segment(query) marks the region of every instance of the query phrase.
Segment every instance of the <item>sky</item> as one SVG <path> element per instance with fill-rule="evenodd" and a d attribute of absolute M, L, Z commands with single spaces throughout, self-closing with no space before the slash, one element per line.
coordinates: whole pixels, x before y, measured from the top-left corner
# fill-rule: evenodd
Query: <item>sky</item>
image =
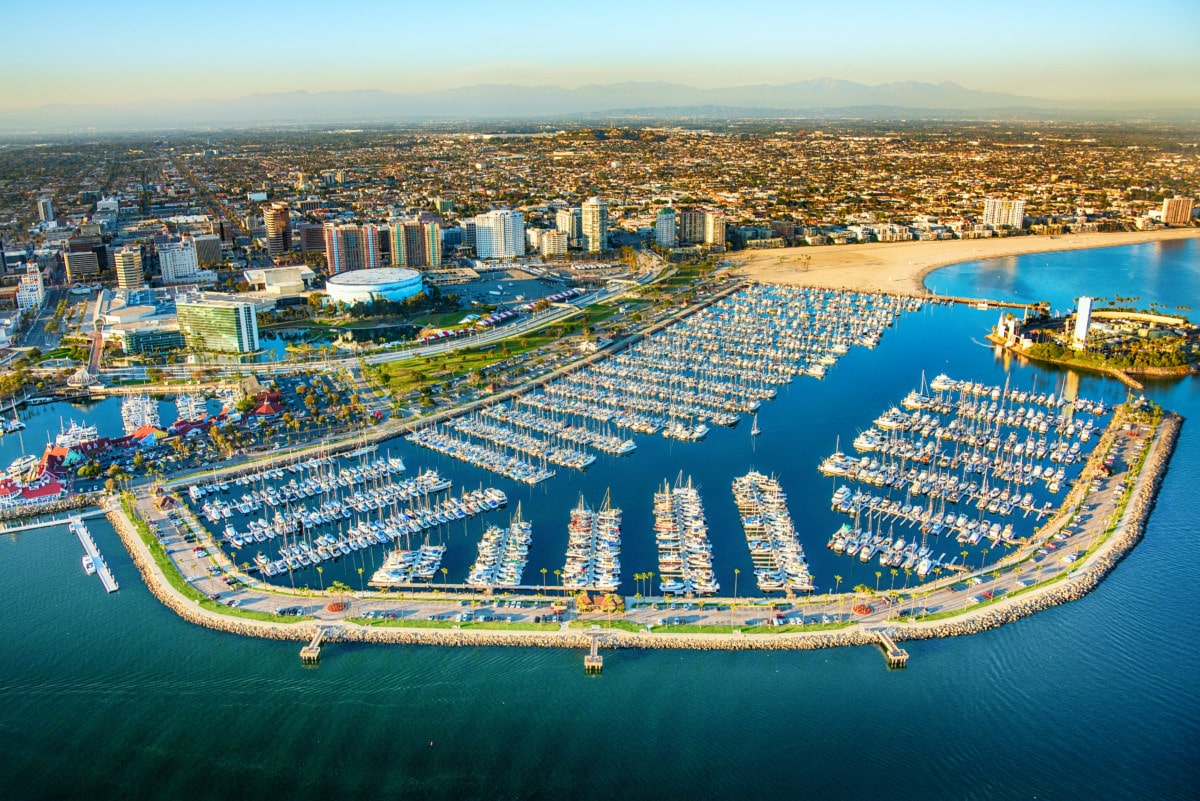
<path fill-rule="evenodd" d="M 119 0 L 110 4 L 61 0 L 48 7 L 23 0 L 0 0 L 0 28 L 6 32 L 0 52 L 0 112 L 56 104 L 122 104 L 164 99 L 221 99 L 265 92 L 368 89 L 429 91 L 481 83 L 575 86 L 626 81 L 667 81 L 709 87 L 833 77 L 871 84 L 907 80 L 960 83 L 967 88 L 1073 101 L 1200 106 L 1200 16 L 1197 0 L 1156 0 L 1143 6 L 1110 0 L 1023 0 L 902 3 L 865 0 L 849 3 L 762 0 L 746 3 L 688 0 L 678 3 L 617 0 L 528 4 L 469 0 L 451 3 L 363 0 L 352 3 L 207 0 L 189 4 Z"/>

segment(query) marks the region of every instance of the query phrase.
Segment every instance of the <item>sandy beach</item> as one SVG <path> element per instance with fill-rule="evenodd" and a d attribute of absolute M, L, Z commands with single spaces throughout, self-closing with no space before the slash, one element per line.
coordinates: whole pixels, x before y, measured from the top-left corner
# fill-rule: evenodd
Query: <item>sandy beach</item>
<path fill-rule="evenodd" d="M 954 263 L 1035 253 L 1116 246 L 1162 240 L 1200 237 L 1200 228 L 1180 228 L 1146 232 L 1096 233 L 922 242 L 880 243 L 858 245 L 835 245 L 737 252 L 728 256 L 733 272 L 759 281 L 820 287 L 925 294 L 924 277 L 934 270 Z"/>

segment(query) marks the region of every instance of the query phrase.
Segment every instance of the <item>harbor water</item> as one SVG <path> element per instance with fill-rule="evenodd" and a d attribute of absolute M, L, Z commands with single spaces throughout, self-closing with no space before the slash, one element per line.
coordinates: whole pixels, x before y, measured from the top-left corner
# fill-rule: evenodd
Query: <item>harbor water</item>
<path fill-rule="evenodd" d="M 724 799 L 769 793 L 850 798 L 882 793 L 901 798 L 1191 798 L 1200 750 L 1196 736 L 1199 625 L 1188 610 L 1198 574 L 1191 506 L 1200 471 L 1200 385 L 1194 379 L 1150 385 L 1146 394 L 1189 418 L 1143 542 L 1091 596 L 979 636 L 909 644 L 908 670 L 888 673 L 877 650 L 866 648 L 802 652 L 622 652 L 607 654 L 602 677 L 585 677 L 580 653 L 539 649 L 397 648 L 331 645 L 317 669 L 301 668 L 297 644 L 244 639 L 186 625 L 149 595 L 105 521 L 88 523 L 122 589 L 110 596 L 80 568 L 79 542 L 63 527 L 0 537 L 5 660 L 0 661 L 0 733 L 6 745 L 0 776 L 7 798 L 316 796 L 462 798 L 622 797 L 642 793 Z M 635 435 L 638 450 L 623 458 L 602 454 L 586 472 L 558 468 L 556 476 L 531 488 L 400 441 L 385 445 L 414 473 L 432 466 L 462 489 L 494 485 L 509 494 L 508 508 L 436 530 L 451 581 L 464 579 L 485 524 L 505 525 L 518 500 L 533 532 L 525 582 L 563 567 L 568 515 L 581 493 L 597 508 L 607 489 L 624 514 L 621 560 L 624 591 L 633 592 L 633 573 L 656 569 L 652 506 L 655 487 L 683 471 L 700 491 L 708 520 L 715 577 L 728 594 L 740 569 L 739 595 L 757 591 L 730 483 L 751 468 L 779 478 L 818 589 L 875 583 L 878 567 L 826 551 L 828 536 L 845 519 L 828 508 L 833 482 L 816 473 L 819 462 L 919 384 L 922 372 L 1049 392 L 1063 385 L 1063 371 L 1018 365 L 982 341 L 998 312 L 937 306 L 902 315 L 875 349 L 852 348 L 821 381 L 800 375 L 757 413 L 762 436 L 751 438 L 749 417 L 733 428 L 714 426 L 702 443 Z M 1200 245 L 1190 240 L 957 265 L 929 276 L 939 294 L 1070 304 L 1079 294 L 1139 296 L 1141 301 L 1200 308 Z M 37 419 L 75 418 L 119 434 L 119 404 L 85 409 L 42 407 Z M 1079 395 L 1111 402 L 1124 398 L 1126 389 L 1106 378 L 1083 375 Z M 323 579 L 359 583 L 350 557 L 325 569 Z M 0 459 L 21 455 L 11 434 L 0 443 Z"/>

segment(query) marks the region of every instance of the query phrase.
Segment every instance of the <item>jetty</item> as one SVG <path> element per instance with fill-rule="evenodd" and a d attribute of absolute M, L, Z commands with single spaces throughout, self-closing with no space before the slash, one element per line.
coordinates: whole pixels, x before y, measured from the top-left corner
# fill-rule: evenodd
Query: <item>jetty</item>
<path fill-rule="evenodd" d="M 7 526 L 0 523 L 0 534 L 9 534 L 64 525 L 70 525 L 71 520 L 75 518 L 97 518 L 106 516 L 102 509 L 93 509 L 73 516 L 64 518 L 54 518 L 46 520 L 36 520 L 32 522 L 13 526 Z"/>
<path fill-rule="evenodd" d="M 73 516 L 68 523 L 70 530 L 77 536 L 84 548 L 86 555 L 107 592 L 111 593 L 118 590 L 119 586 L 106 563 L 88 529 L 79 516 Z"/>

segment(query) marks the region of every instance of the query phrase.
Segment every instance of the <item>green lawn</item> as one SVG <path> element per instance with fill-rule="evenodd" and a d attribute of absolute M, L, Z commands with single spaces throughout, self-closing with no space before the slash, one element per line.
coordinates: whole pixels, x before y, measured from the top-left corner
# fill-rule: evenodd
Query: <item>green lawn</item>
<path fill-rule="evenodd" d="M 573 629 L 587 629 L 594 625 L 604 628 L 609 628 L 618 629 L 631 632 L 638 632 L 644 630 L 644 625 L 630 621 L 622 620 L 577 620 L 570 621 L 569 627 Z"/>

